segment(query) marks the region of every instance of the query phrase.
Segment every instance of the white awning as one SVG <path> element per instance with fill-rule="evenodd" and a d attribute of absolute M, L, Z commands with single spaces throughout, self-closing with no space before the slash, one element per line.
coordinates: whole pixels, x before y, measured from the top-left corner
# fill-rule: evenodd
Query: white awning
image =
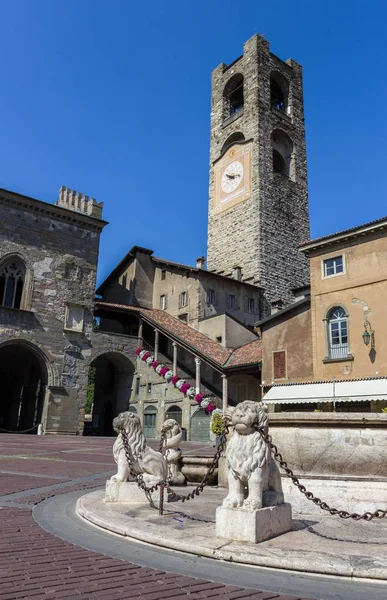
<path fill-rule="evenodd" d="M 273 386 L 265 395 L 262 399 L 267 404 L 311 403 L 338 402 L 354 402 L 387 400 L 387 378 L 379 378 L 381 379 L 362 380 L 333 382 L 294 384 Z"/>

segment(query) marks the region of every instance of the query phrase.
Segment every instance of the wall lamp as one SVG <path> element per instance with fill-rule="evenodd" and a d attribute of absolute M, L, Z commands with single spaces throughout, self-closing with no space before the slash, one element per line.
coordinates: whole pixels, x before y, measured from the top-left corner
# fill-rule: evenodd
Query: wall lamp
<path fill-rule="evenodd" d="M 364 344 L 368 346 L 371 341 L 371 348 L 374 348 L 375 344 L 375 335 L 370 323 L 367 319 L 365 322 L 364 320 L 364 331 L 362 335 L 363 340 Z"/>

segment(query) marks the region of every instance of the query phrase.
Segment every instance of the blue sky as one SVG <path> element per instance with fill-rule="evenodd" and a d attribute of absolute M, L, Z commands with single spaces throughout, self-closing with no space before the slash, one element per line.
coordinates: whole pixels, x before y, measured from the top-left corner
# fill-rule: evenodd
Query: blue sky
<path fill-rule="evenodd" d="M 194 2 L 153 0 L 138 2 L 130 0 L 0 0 L 0 17 L 2 25 L 0 75 L 1 85 L 0 186 L 53 203 L 62 184 L 104 201 L 104 218 L 111 222 L 102 235 L 99 268 L 100 282 L 134 243 L 153 249 L 156 255 L 192 265 L 200 254 L 206 254 L 210 92 L 210 72 L 221 62 L 229 63 L 243 53 L 243 43 L 255 33 L 264 34 L 271 44 L 271 51 L 282 59 L 293 58 L 303 65 L 311 227 L 312 238 L 387 215 L 385 187 L 386 154 L 387 38 L 385 31 L 387 4 L 381 0 L 327 0 L 320 2 L 297 0 L 286 4 L 268 0 L 198 0 Z"/>

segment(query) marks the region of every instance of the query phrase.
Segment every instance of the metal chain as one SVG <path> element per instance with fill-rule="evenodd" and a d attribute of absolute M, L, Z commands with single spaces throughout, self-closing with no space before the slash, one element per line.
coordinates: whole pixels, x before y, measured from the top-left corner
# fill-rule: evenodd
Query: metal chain
<path fill-rule="evenodd" d="M 38 424 L 26 430 L 21 430 L 15 431 L 3 429 L 0 428 L 0 432 L 11 433 L 11 434 L 26 433 L 32 431 L 40 426 Z"/>
<path fill-rule="evenodd" d="M 184 502 L 193 499 L 201 493 L 206 485 L 208 485 L 208 481 L 213 474 L 218 463 L 220 456 L 224 449 L 227 440 L 228 426 L 226 425 L 223 432 L 220 437 L 220 443 L 215 454 L 212 462 L 208 469 L 208 470 L 202 481 L 190 493 L 183 495 L 179 494 L 173 490 L 169 484 L 169 476 L 165 481 L 161 481 L 153 486 L 147 487 L 141 474 L 136 473 L 133 466 L 133 457 L 129 445 L 126 432 L 123 428 L 120 431 L 122 437 L 123 445 L 130 472 L 137 483 L 138 487 L 143 490 L 147 495 L 157 490 L 160 486 L 168 492 L 175 499 Z M 159 447 L 161 453 L 164 443 L 165 435 L 162 435 Z"/>
<path fill-rule="evenodd" d="M 218 464 L 219 458 L 223 451 L 227 441 L 228 425 L 225 425 L 223 432 L 220 437 L 220 443 L 217 449 L 212 462 L 208 469 L 207 473 L 199 484 L 190 493 L 183 495 L 179 494 L 172 489 L 167 482 L 166 488 L 169 494 L 171 494 L 174 499 L 179 500 L 183 502 L 193 499 L 201 493 L 206 485 L 207 485 L 210 478 L 213 474 Z"/>
<path fill-rule="evenodd" d="M 362 520 L 370 521 L 374 518 L 382 519 L 387 516 L 387 510 L 377 509 L 374 513 L 368 512 L 362 514 L 354 513 L 350 513 L 345 510 L 341 510 L 331 507 L 319 498 L 314 496 L 314 494 L 306 489 L 304 485 L 300 484 L 299 479 L 295 476 L 293 471 L 284 460 L 276 445 L 272 443 L 272 439 L 270 435 L 265 433 L 264 428 L 257 428 L 264 440 L 269 446 L 274 458 L 279 464 L 281 468 L 285 471 L 286 475 L 305 497 L 323 510 L 327 511 L 332 515 L 337 515 L 344 519 L 353 519 L 357 521 Z"/>
<path fill-rule="evenodd" d="M 147 495 L 150 494 L 158 489 L 162 482 L 160 482 L 152 486 L 148 487 L 143 480 L 142 474 L 138 474 L 134 469 L 133 464 L 133 456 L 129 446 L 127 434 L 125 430 L 121 429 L 120 431 L 126 458 L 128 463 L 130 473 L 135 480 L 139 488 L 143 490 Z"/>

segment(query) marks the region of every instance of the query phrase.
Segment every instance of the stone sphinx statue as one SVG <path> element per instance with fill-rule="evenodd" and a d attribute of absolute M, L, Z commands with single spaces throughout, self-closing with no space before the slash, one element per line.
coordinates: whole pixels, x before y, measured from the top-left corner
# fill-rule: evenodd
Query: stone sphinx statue
<path fill-rule="evenodd" d="M 165 455 L 168 465 L 168 480 L 171 485 L 184 485 L 186 482 L 185 478 L 181 471 L 180 460 L 182 453 L 181 449 L 179 447 L 182 437 L 182 430 L 179 424 L 173 419 L 167 419 L 163 424 L 161 430 L 164 440 Z"/>

